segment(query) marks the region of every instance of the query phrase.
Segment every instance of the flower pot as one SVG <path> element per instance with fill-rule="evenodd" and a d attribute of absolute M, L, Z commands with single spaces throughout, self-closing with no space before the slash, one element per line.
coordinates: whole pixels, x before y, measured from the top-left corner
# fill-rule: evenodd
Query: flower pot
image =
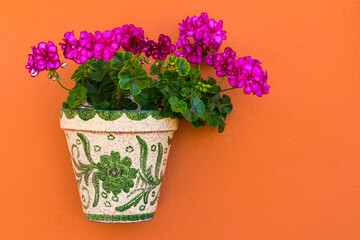
<path fill-rule="evenodd" d="M 85 218 L 90 221 L 115 223 L 148 221 L 152 219 L 155 213 L 161 185 L 173 134 L 178 126 L 178 119 L 163 118 L 160 111 L 112 111 L 88 109 L 60 109 L 60 120 L 61 128 L 64 129 L 79 191 Z"/>

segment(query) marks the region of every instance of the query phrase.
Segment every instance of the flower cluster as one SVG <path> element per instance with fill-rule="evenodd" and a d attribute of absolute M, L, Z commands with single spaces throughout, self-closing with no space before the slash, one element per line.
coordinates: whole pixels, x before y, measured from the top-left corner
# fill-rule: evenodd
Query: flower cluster
<path fill-rule="evenodd" d="M 231 75 L 228 75 L 230 85 L 235 88 L 239 88 L 244 87 L 244 93 L 249 94 L 252 92 L 260 97 L 264 94 L 268 94 L 270 87 L 267 83 L 268 75 L 266 71 L 264 72 L 262 69 L 260 61 L 253 59 L 249 56 L 248 57 L 240 58 L 234 61 L 233 60 L 233 65 Z"/>
<path fill-rule="evenodd" d="M 219 77 L 222 77 L 226 75 L 230 75 L 232 73 L 234 66 L 234 61 L 236 57 L 236 53 L 229 47 L 227 47 L 226 49 L 225 47 L 224 53 L 220 54 L 216 54 L 213 61 L 213 66 L 216 70 L 218 72 L 216 72 Z"/>
<path fill-rule="evenodd" d="M 160 34 L 158 38 L 158 43 L 157 43 L 153 41 L 149 40 L 149 46 L 146 52 L 147 57 L 149 57 L 151 55 L 154 59 L 158 59 L 163 60 L 170 54 L 171 54 L 175 51 L 176 47 L 171 43 L 171 39 L 170 37 L 163 34 Z"/>
<path fill-rule="evenodd" d="M 175 55 L 186 58 L 190 63 L 200 64 L 204 61 L 210 65 L 212 65 L 213 58 L 213 54 L 217 52 L 221 45 L 222 41 L 226 39 L 226 31 L 222 30 L 223 24 L 221 19 L 218 23 L 213 19 L 209 19 L 207 13 L 203 13 L 199 16 L 188 17 L 179 24 L 179 28 L 180 32 L 179 39 L 177 43 L 177 47 L 183 50 L 182 52 L 176 52 Z M 194 41 L 192 44 L 190 40 Z"/>
<path fill-rule="evenodd" d="M 124 25 L 115 29 L 102 32 L 96 30 L 95 35 L 85 31 L 81 32 L 79 40 L 74 37 L 74 32 L 67 32 L 64 36 L 63 43 L 60 43 L 61 47 L 64 52 L 65 58 L 74 60 L 76 63 L 81 64 L 92 58 L 108 61 L 114 57 L 114 53 L 119 50 L 121 45 L 125 51 L 137 54 L 145 53 L 147 57 L 153 56 L 154 59 L 159 59 L 163 60 L 170 54 L 174 52 L 176 47 L 171 42 L 171 38 L 162 34 L 160 35 L 157 43 L 144 37 L 144 32 L 142 28 L 139 28 L 132 25 Z"/>
<path fill-rule="evenodd" d="M 86 31 L 82 31 L 78 39 L 74 37 L 74 31 L 65 33 L 63 41 L 60 45 L 65 58 L 70 59 L 79 64 L 85 63 L 90 59 L 102 59 L 105 61 L 109 61 L 114 58 L 116 52 L 122 47 L 126 52 L 130 52 L 136 55 L 144 53 L 146 57 L 152 57 L 156 60 L 165 60 L 168 55 L 175 53 L 176 56 L 185 58 L 189 63 L 200 64 L 205 62 L 216 70 L 217 77 L 227 77 L 230 85 L 234 88 L 244 88 L 243 91 L 247 94 L 253 93 L 259 96 L 269 93 L 270 86 L 267 84 L 268 74 L 262 68 L 259 61 L 250 57 L 237 58 L 236 53 L 230 47 L 226 47 L 223 53 L 219 52 L 222 41 L 226 39 L 226 31 L 223 30 L 223 20 L 216 21 L 209 18 L 207 13 L 203 13 L 199 16 L 188 17 L 179 24 L 179 38 L 175 46 L 171 41 L 170 37 L 160 33 L 157 42 L 149 39 L 145 37 L 143 29 L 132 24 L 101 32 L 97 31 L 93 34 Z M 60 67 L 66 67 L 66 63 L 60 64 L 57 48 L 50 40 L 48 43 L 42 42 L 38 44 L 38 47 L 33 46 L 26 67 L 34 78 L 41 71 L 46 70 L 50 71 L 48 77 L 55 80 L 60 79 L 60 75 L 55 70 Z M 141 64 L 150 62 L 144 57 L 137 56 Z M 181 51 L 175 52 L 177 46 Z"/>
<path fill-rule="evenodd" d="M 32 77 L 34 77 L 38 75 L 40 71 L 46 70 L 55 69 L 59 68 L 61 64 L 60 63 L 57 46 L 55 46 L 53 42 L 50 41 L 46 43 L 44 42 L 40 42 L 37 47 L 33 46 L 32 49 L 32 54 L 28 54 L 28 62 L 26 66 L 25 67 L 30 70 L 29 71 Z"/>
<path fill-rule="evenodd" d="M 64 36 L 63 43 L 60 43 L 65 58 L 74 60 L 76 63 L 81 64 L 92 58 L 98 59 L 102 59 L 105 61 L 109 61 L 114 57 L 114 53 L 119 50 L 120 46 L 122 45 L 125 51 L 131 52 L 135 54 L 139 54 L 144 51 L 144 33 L 141 28 L 137 28 L 133 25 L 123 25 L 122 27 L 109 30 L 103 32 L 97 31 L 93 34 L 86 31 L 81 32 L 79 40 L 74 37 L 74 32 L 67 32 Z"/>
<path fill-rule="evenodd" d="M 73 31 L 71 32 L 66 32 L 64 35 L 64 40 L 63 38 L 64 43 L 59 43 L 63 52 L 65 58 L 70 59 L 79 64 L 81 64 L 92 58 L 94 54 L 93 52 L 94 44 L 94 35 L 85 31 L 81 32 L 79 40 L 78 40 L 74 37 L 74 33 Z"/>
<path fill-rule="evenodd" d="M 131 25 L 124 25 L 120 28 L 118 28 L 114 29 L 114 31 L 120 44 L 121 44 L 124 50 L 128 52 L 132 52 L 134 54 L 139 54 L 145 51 L 146 49 L 146 41 L 144 36 L 144 32 L 142 28 L 135 27 L 132 23 Z"/>
<path fill-rule="evenodd" d="M 101 57 L 104 61 L 108 61 L 110 60 L 114 57 L 114 53 L 120 48 L 120 44 L 114 31 L 110 30 L 106 31 L 105 30 L 102 34 L 99 30 L 95 32 L 94 44 L 94 48 L 93 50 L 95 59 L 101 59 Z"/>

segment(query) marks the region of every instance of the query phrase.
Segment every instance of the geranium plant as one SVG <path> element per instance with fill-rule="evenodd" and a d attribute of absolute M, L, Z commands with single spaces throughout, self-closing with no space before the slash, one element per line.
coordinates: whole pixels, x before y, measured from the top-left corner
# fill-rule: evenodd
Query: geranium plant
<path fill-rule="evenodd" d="M 63 103 L 63 108 L 75 108 L 84 107 L 105 110 L 161 110 L 163 117 L 168 117 L 188 120 L 195 127 L 203 127 L 206 123 L 212 127 L 218 126 L 218 131 L 223 132 L 227 115 L 231 113 L 233 107 L 229 96 L 222 93 L 237 88 L 243 88 L 244 93 L 248 94 L 252 93 L 260 97 L 264 94 L 268 94 L 270 87 L 267 83 L 268 75 L 262 68 L 259 61 L 250 57 L 237 57 L 235 52 L 230 47 L 226 47 L 223 52 L 220 51 L 221 45 L 226 38 L 226 33 L 223 29 L 223 22 L 208 18 L 207 13 L 203 13 L 199 16 L 188 17 L 179 24 L 180 35 L 175 47 L 170 38 L 161 33 L 156 42 L 145 37 L 143 29 L 132 25 L 127 25 L 107 31 L 101 32 L 97 31 L 93 34 L 86 31 L 81 32 L 78 39 L 74 37 L 74 32 L 66 32 L 61 46 L 64 57 L 80 64 L 71 77 L 75 82 L 75 86 L 70 90 L 60 83 L 61 77 L 58 70 L 67 66 L 65 62 L 61 63 L 59 59 L 58 48 L 53 42 L 40 42 L 37 47 L 33 47 L 26 67 L 33 78 L 43 71 L 48 71 L 48 78 L 58 82 L 65 89 L 69 92 L 67 101 Z M 200 65 L 204 62 L 213 67 L 220 81 L 210 77 L 201 76 Z M 227 79 L 231 87 L 222 89 L 223 79 Z"/>

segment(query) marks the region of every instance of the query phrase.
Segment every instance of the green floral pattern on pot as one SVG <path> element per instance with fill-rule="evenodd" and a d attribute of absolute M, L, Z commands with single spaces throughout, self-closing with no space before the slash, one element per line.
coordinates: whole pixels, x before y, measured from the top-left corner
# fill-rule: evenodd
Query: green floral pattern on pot
<path fill-rule="evenodd" d="M 116 196 L 122 191 L 128 193 L 132 187 L 134 187 L 134 179 L 136 178 L 138 170 L 134 168 L 131 168 L 132 164 L 132 160 L 128 157 L 125 157 L 121 160 L 119 152 L 111 151 L 111 155 L 103 155 L 100 157 L 100 161 L 97 165 L 98 171 L 98 175 L 99 179 L 103 182 L 101 187 L 108 193 L 112 192 Z"/>
<path fill-rule="evenodd" d="M 173 134 L 177 127 L 177 119 L 146 119 L 143 129 L 139 128 L 134 131 L 130 129 L 134 122 L 140 122 L 129 118 L 122 118 L 121 122 L 107 121 L 99 118 L 89 121 L 78 118 L 69 119 L 62 117 L 60 123 L 65 132 L 77 182 L 86 219 L 93 221 L 106 222 L 133 222 L 150 220 L 154 216 L 160 192 L 160 188 L 165 170 L 168 152 Z M 105 124 L 109 131 L 83 131 L 78 128 L 86 124 L 92 129 Z M 150 129 L 164 129 L 154 131 Z"/>

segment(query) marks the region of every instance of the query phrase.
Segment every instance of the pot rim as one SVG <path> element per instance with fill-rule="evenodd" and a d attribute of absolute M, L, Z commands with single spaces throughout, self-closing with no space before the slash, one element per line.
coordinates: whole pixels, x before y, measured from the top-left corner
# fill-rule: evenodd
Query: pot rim
<path fill-rule="evenodd" d="M 130 112 L 135 112 L 146 113 L 157 112 L 161 112 L 164 110 L 106 110 L 90 108 L 70 108 L 72 109 L 64 108 L 60 108 L 60 111 L 86 111 L 103 112 L 125 112 L 123 113 Z"/>
<path fill-rule="evenodd" d="M 82 109 L 68 109 L 60 108 L 59 113 L 61 128 L 68 129 L 89 131 L 120 132 L 140 132 L 163 131 L 175 131 L 178 127 L 178 118 L 164 117 L 161 110 L 114 110 Z"/>
<path fill-rule="evenodd" d="M 172 118 L 170 117 L 164 117 L 161 110 L 104 110 L 88 108 L 82 108 L 68 109 L 60 108 L 59 113 L 61 120 L 64 114 L 68 120 L 72 119 L 78 116 L 83 120 L 86 121 L 91 119 L 97 115 L 101 118 L 106 121 L 112 121 L 118 119 L 124 115 L 126 115 L 129 119 L 134 120 L 143 120 L 151 116 L 157 120 L 161 120 L 167 118 Z"/>

